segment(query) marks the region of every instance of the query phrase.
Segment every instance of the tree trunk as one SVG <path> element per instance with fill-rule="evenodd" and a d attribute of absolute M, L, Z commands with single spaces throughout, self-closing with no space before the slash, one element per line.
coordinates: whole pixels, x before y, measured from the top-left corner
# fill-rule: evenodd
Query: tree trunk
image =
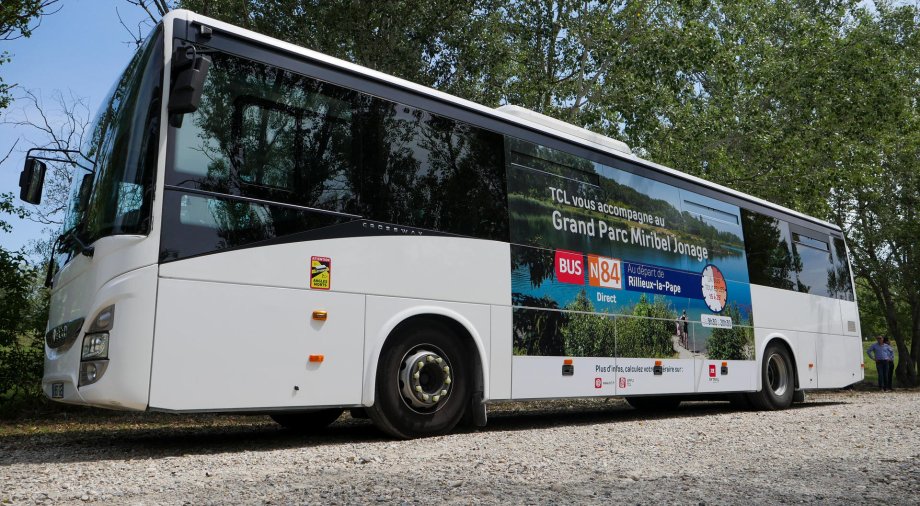
<path fill-rule="evenodd" d="M 898 343 L 898 365 L 896 371 L 899 386 L 912 387 L 920 386 L 920 378 L 918 378 L 918 360 L 920 360 L 920 297 L 912 296 L 910 300 L 912 325 L 911 334 L 911 347 L 909 353 L 906 344 Z"/>
<path fill-rule="evenodd" d="M 895 372 L 899 386 L 917 386 L 917 378 L 915 362 L 905 341 L 905 337 L 898 322 L 896 302 L 887 284 L 869 282 L 883 310 L 890 337 L 894 342 L 897 348 L 898 366 Z M 911 332 L 914 344 L 918 342 L 917 334 L 920 320 L 915 312 L 920 311 L 920 304 L 915 305 L 912 300 L 912 321 Z M 914 307 L 918 311 L 913 311 Z"/>

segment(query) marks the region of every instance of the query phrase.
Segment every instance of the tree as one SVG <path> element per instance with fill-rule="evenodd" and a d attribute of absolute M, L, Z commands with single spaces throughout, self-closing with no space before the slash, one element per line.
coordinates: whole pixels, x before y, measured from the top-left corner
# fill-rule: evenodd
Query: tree
<path fill-rule="evenodd" d="M 587 297 L 586 291 L 582 290 L 575 299 L 566 309 L 574 312 L 569 313 L 568 321 L 561 331 L 565 345 L 565 355 L 581 357 L 609 357 L 616 356 L 616 322 L 613 316 L 601 314 L 596 314 L 593 305 Z"/>
<path fill-rule="evenodd" d="M 723 314 L 732 319 L 733 325 L 731 329 L 715 328 L 707 342 L 707 357 L 711 360 L 754 360 L 754 342 L 753 329 L 738 324 L 744 320 L 737 304 L 730 303 Z"/>
<path fill-rule="evenodd" d="M 917 208 L 920 203 L 920 133 L 920 107 L 914 98 L 919 90 L 920 66 L 920 12 L 916 6 L 891 6 L 880 3 L 875 11 L 858 9 L 838 49 L 832 80 L 835 84 L 831 100 L 846 106 L 830 110 L 826 132 L 835 134 L 835 141 L 827 150 L 837 168 L 829 202 L 834 220 L 844 226 L 852 254 L 852 266 L 862 293 L 870 292 L 875 301 L 861 306 L 864 313 L 875 307 L 896 344 L 898 355 L 897 378 L 900 385 L 915 386 L 920 382 L 920 248 L 917 239 L 920 228 L 917 221 Z M 863 318 L 863 331 L 884 331 L 871 325 L 878 318 Z"/>
<path fill-rule="evenodd" d="M 47 294 L 36 286 L 37 270 L 30 266 L 23 252 L 11 252 L 0 246 L 0 409 L 9 400 L 23 394 L 36 394 L 40 384 L 44 351 L 41 338 L 47 315 Z M 2 217 L 6 215 L 17 215 L 21 218 L 25 215 L 25 211 L 13 205 L 13 194 L 0 194 L 0 232 L 8 233 L 13 229 Z"/>
<path fill-rule="evenodd" d="M 673 358 L 676 354 L 672 341 L 677 313 L 665 298 L 653 297 L 651 301 L 644 293 L 634 307 L 631 316 L 617 316 L 616 321 L 616 356 L 620 357 L 643 358 Z"/>

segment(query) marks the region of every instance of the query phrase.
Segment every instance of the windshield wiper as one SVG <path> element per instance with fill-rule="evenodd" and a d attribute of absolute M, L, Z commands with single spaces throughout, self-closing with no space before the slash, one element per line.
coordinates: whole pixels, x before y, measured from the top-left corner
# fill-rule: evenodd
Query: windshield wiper
<path fill-rule="evenodd" d="M 55 242 L 66 246 L 71 240 L 78 246 L 78 251 L 85 256 L 92 257 L 94 253 L 94 246 L 87 245 L 81 240 L 79 232 L 78 233 L 79 223 L 78 225 L 61 234 Z M 66 243 L 63 241 L 69 241 Z"/>

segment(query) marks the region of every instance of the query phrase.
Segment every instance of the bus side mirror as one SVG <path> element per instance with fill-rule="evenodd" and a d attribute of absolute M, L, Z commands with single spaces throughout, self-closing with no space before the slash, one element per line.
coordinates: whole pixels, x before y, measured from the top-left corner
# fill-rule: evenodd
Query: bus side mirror
<path fill-rule="evenodd" d="M 177 127 L 181 126 L 183 114 L 196 111 L 199 105 L 203 89 L 204 82 L 211 63 L 210 58 L 197 53 L 194 47 L 179 47 L 173 52 L 171 65 L 172 75 L 172 82 L 168 104 L 168 109 L 171 125 Z"/>
<path fill-rule="evenodd" d="M 47 164 L 40 160 L 31 157 L 27 157 L 19 179 L 20 193 L 20 199 L 25 202 L 38 205 L 41 201 L 42 191 L 47 168 Z"/>

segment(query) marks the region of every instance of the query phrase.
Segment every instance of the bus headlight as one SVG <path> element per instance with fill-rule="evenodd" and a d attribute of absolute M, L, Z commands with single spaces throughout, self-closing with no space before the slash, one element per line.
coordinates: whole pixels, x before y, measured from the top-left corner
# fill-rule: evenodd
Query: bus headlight
<path fill-rule="evenodd" d="M 81 387 L 94 383 L 100 379 L 107 368 L 109 360 L 99 360 L 95 361 L 81 362 L 80 372 L 79 385 Z"/>
<path fill-rule="evenodd" d="M 83 341 L 81 360 L 87 360 L 104 359 L 108 358 L 109 332 L 86 334 Z"/>

